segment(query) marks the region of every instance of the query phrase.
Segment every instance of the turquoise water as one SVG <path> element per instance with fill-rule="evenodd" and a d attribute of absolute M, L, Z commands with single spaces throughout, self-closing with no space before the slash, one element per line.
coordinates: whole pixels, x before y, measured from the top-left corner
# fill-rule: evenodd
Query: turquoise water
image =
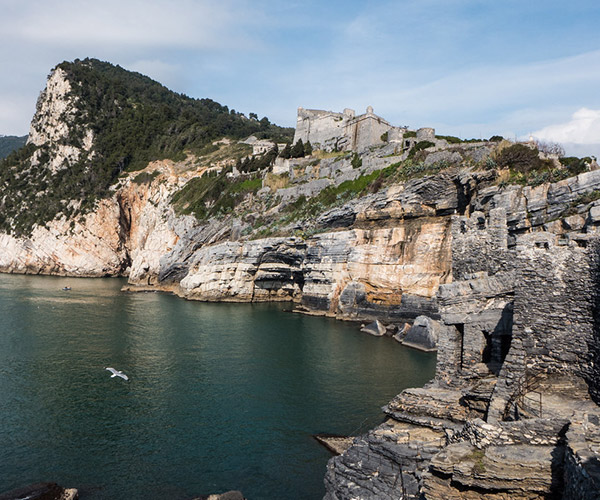
<path fill-rule="evenodd" d="M 375 338 L 359 332 L 356 325 L 284 312 L 282 305 L 208 304 L 187 301 L 165 294 L 131 294 L 119 292 L 123 279 L 81 279 L 0 275 L 0 492 L 42 480 L 80 489 L 80 499 L 188 499 L 196 496 L 239 488 L 249 499 L 319 499 L 324 493 L 323 478 L 329 453 L 310 436 L 322 432 L 346 434 L 378 424 L 384 418 L 379 408 L 405 387 L 422 385 L 434 375 L 435 356 L 404 348 L 388 338 Z M 129 374 L 130 382 L 110 377 L 103 367 L 112 366 Z"/>

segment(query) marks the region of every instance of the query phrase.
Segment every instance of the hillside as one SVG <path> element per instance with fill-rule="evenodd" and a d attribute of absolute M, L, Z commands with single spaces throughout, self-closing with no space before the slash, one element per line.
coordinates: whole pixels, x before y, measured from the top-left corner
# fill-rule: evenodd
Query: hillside
<path fill-rule="evenodd" d="M 233 112 L 213 102 L 176 95 L 146 77 L 89 59 L 55 67 L 40 98 L 27 145 L 1 163 L 0 272 L 88 276 L 127 276 L 129 290 L 167 291 L 191 300 L 241 302 L 292 301 L 295 311 L 372 324 L 363 330 L 375 335 L 388 335 L 407 346 L 438 351 L 436 377 L 424 388 L 406 389 L 386 406 L 387 422 L 353 441 L 349 449 L 329 462 L 325 476 L 326 500 L 358 498 L 513 499 L 564 498 L 568 500 L 599 498 L 600 389 L 599 280 L 600 256 L 600 169 L 593 158 L 565 158 L 559 146 L 530 142 L 514 143 L 496 136 L 484 141 L 437 135 L 433 128 L 394 127 L 368 108 L 364 114 L 299 109 L 294 144 L 283 144 L 292 132 Z"/>
<path fill-rule="evenodd" d="M 27 140 L 27 136 L 0 136 L 0 160 L 7 157 L 9 154 L 25 145 Z"/>
<path fill-rule="evenodd" d="M 289 141 L 294 131 L 271 124 L 266 117 L 261 120 L 250 119 L 209 99 L 195 99 L 173 92 L 147 77 L 95 59 L 61 63 L 51 72 L 46 90 L 41 94 L 32 124 L 32 131 L 26 147 L 12 154 L 0 163 L 0 185 L 3 194 L 0 203 L 0 229 L 21 234 L 29 232 L 34 224 L 44 224 L 61 212 L 66 215 L 88 210 L 96 199 L 106 197 L 121 173 L 141 169 L 151 160 L 184 158 L 186 152 L 199 153 L 216 139 L 224 137 L 239 139 L 251 135 Z"/>

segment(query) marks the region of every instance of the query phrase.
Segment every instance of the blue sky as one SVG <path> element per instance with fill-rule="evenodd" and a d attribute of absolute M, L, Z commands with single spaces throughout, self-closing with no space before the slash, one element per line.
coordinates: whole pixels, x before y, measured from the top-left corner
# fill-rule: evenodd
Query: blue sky
<path fill-rule="evenodd" d="M 25 134 L 49 70 L 63 60 L 96 57 L 148 75 L 172 89 L 194 97 L 208 97 L 246 114 L 254 112 L 282 125 L 294 126 L 297 107 L 339 110 L 349 106 L 361 113 L 368 105 L 393 124 L 413 127 L 434 126 L 439 133 L 471 138 L 500 134 L 509 137 L 533 136 L 564 143 L 572 153 L 600 155 L 600 1 L 427 0 L 368 1 L 181 0 L 0 0 L 0 60 L 3 70 L 0 82 L 0 134 Z"/>

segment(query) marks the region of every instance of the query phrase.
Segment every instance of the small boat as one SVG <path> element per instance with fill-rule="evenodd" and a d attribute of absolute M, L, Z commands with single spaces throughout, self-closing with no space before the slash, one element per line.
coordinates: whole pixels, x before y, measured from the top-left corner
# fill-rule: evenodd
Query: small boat
<path fill-rule="evenodd" d="M 70 291 L 71 289 L 71 287 L 66 286 L 61 289 L 64 291 Z"/>

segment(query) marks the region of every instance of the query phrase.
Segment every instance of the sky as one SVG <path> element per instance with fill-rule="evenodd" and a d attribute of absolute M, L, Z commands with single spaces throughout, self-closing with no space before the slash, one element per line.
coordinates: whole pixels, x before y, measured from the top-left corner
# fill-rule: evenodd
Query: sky
<path fill-rule="evenodd" d="M 95 57 L 147 75 L 173 90 L 197 98 L 207 97 L 245 114 L 254 113 L 280 125 L 295 126 L 297 107 L 338 111 L 351 107 L 361 114 L 371 104 L 376 113 L 393 124 L 412 128 L 435 127 L 438 134 L 482 139 L 495 135 L 519 139 L 533 136 L 543 141 L 563 143 L 569 155 L 600 155 L 600 4 L 597 0 L 559 2 L 552 0 L 280 0 L 0 0 L 0 135 L 26 135 L 38 97 L 52 68 L 62 61 Z"/>

